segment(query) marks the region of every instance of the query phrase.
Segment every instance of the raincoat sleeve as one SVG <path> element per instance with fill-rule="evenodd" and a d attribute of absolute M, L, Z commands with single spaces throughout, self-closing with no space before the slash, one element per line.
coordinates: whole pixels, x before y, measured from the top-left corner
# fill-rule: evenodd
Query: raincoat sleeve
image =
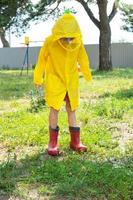
<path fill-rule="evenodd" d="M 42 78 L 45 70 L 45 66 L 47 61 L 48 56 L 47 43 L 48 42 L 44 42 L 44 44 L 41 49 L 39 53 L 37 64 L 36 64 L 34 72 L 34 84 L 41 85 L 42 83 Z"/>
<path fill-rule="evenodd" d="M 80 48 L 78 58 L 78 62 L 80 66 L 81 71 L 85 79 L 85 80 L 90 81 L 92 80 L 92 77 L 90 68 L 90 64 L 89 59 L 84 46 L 83 43 L 82 43 Z"/>

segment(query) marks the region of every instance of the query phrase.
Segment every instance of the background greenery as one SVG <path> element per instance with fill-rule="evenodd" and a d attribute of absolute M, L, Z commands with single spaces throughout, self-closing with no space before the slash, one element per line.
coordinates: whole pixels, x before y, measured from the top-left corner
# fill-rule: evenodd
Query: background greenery
<path fill-rule="evenodd" d="M 88 84 L 80 75 L 80 105 L 77 114 L 78 121 L 81 128 L 81 137 L 83 142 L 88 146 L 88 153 L 78 154 L 69 150 L 69 138 L 67 118 L 64 106 L 63 105 L 59 116 L 60 136 L 59 141 L 62 154 L 58 157 L 52 157 L 48 156 L 46 151 L 48 140 L 48 106 L 37 102 L 32 79 L 32 72 L 27 76 L 25 71 L 21 77 L 19 71 L 0 71 L 0 199 L 12 197 L 12 199 L 44 199 L 65 200 L 96 199 L 101 200 L 105 199 L 112 200 L 128 200 L 133 199 L 133 119 L 133 69 L 116 69 L 111 72 L 101 72 L 93 71 L 93 84 Z"/>

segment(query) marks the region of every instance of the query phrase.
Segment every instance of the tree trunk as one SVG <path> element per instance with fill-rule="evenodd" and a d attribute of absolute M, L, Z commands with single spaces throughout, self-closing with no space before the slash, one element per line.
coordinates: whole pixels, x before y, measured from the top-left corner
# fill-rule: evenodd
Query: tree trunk
<path fill-rule="evenodd" d="M 6 40 L 5 35 L 5 30 L 2 28 L 0 28 L 0 38 L 3 45 L 3 47 L 10 47 L 9 42 Z"/>
<path fill-rule="evenodd" d="M 99 12 L 99 20 L 94 17 L 93 13 L 89 7 L 88 3 L 91 1 L 87 0 L 89 1 L 81 0 L 75 0 L 77 1 L 82 4 L 82 5 L 90 18 L 97 27 L 98 28 L 100 32 L 99 43 L 99 70 L 104 70 L 109 71 L 107 70 L 112 70 L 111 45 L 111 35 L 110 22 L 114 17 L 117 12 L 118 5 L 118 1 L 120 0 L 114 1 L 114 3 L 112 9 L 112 10 L 109 16 L 107 14 L 107 7 L 108 1 L 106 0 L 98 0 L 96 1 L 98 6 Z"/>
<path fill-rule="evenodd" d="M 109 19 L 107 15 L 107 0 L 97 0 L 98 5 L 99 9 L 99 16 L 100 24 L 99 28 L 100 32 L 99 43 L 99 70 L 103 71 L 104 70 L 109 71 L 107 70 L 112 70 L 112 66 L 111 53 L 111 31 L 109 21 Z"/>

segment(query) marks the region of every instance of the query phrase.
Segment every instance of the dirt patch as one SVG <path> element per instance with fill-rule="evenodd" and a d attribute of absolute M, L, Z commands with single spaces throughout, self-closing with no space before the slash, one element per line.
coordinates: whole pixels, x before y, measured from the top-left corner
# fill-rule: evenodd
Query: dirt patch
<path fill-rule="evenodd" d="M 0 163 L 7 162 L 9 160 L 13 160 L 11 159 L 18 161 L 16 160 L 20 161 L 19 160 L 24 158 L 25 155 L 31 156 L 40 152 L 40 147 L 36 146 L 26 146 L 22 147 L 18 146 L 16 148 L 12 149 L 9 147 L 5 146 L 2 144 L 0 144 Z"/>
<path fill-rule="evenodd" d="M 131 127 L 130 128 L 128 123 L 119 123 L 121 122 L 117 123 L 112 127 L 114 129 L 112 137 L 113 140 L 117 140 L 118 142 L 119 148 L 122 149 L 120 150 L 124 152 L 126 150 L 126 146 L 128 143 L 129 142 L 133 142 L 133 130 Z"/>
<path fill-rule="evenodd" d="M 5 101 L 1 103 L 0 108 L 0 116 L 1 116 L 5 113 L 12 112 L 16 112 L 21 109 L 25 107 L 26 108 L 29 106 L 30 102 L 30 100 L 25 98 L 24 99 L 12 100 L 7 102 Z"/>

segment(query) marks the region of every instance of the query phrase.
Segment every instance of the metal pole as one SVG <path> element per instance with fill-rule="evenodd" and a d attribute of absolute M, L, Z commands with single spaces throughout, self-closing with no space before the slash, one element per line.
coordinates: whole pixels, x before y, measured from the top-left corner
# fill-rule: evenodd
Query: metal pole
<path fill-rule="evenodd" d="M 11 48 L 11 28 L 9 26 L 9 44 Z"/>
<path fill-rule="evenodd" d="M 27 43 L 27 76 L 28 74 L 29 62 L 29 45 Z"/>

